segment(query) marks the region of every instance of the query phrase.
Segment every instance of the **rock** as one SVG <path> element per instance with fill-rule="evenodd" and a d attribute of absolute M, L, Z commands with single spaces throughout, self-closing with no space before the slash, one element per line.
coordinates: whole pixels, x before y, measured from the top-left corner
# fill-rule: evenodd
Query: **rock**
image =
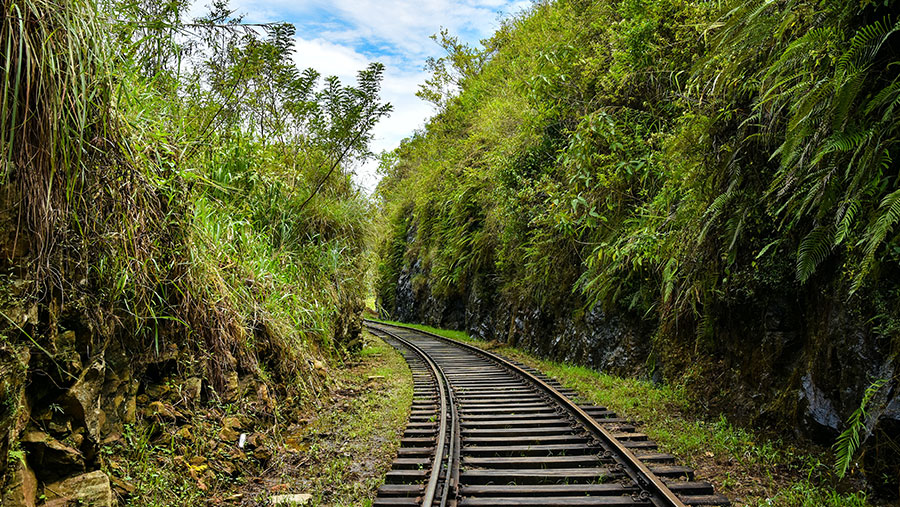
<path fill-rule="evenodd" d="M 223 461 L 219 461 L 215 464 L 217 469 L 221 472 L 232 477 L 238 469 L 234 463 L 230 461 L 224 460 Z"/>
<path fill-rule="evenodd" d="M 123 418 L 123 422 L 126 424 L 132 424 L 136 422 L 136 416 L 137 412 L 136 408 L 137 402 L 137 396 L 130 396 L 126 398 L 125 402 Z"/>
<path fill-rule="evenodd" d="M 57 479 L 75 472 L 84 472 L 84 457 L 81 452 L 53 438 L 46 433 L 39 431 L 26 431 L 20 441 L 28 452 L 28 459 L 34 465 L 40 479 L 44 481 Z"/>
<path fill-rule="evenodd" d="M 71 432 L 72 430 L 71 420 L 66 417 L 55 417 L 47 423 L 47 429 L 55 436 L 63 436 Z"/>
<path fill-rule="evenodd" d="M 220 431 L 218 435 L 219 439 L 229 442 L 234 442 L 238 440 L 240 434 L 233 429 L 226 427 Z"/>
<path fill-rule="evenodd" d="M 196 403 L 201 400 L 202 388 L 202 380 L 198 377 L 191 377 L 186 379 L 183 385 L 182 393 L 186 401 L 190 403 Z"/>
<path fill-rule="evenodd" d="M 258 433 L 255 433 L 248 435 L 245 445 L 248 449 L 253 449 L 258 448 L 264 445 L 265 441 L 265 435 Z"/>
<path fill-rule="evenodd" d="M 312 495 L 308 494 L 284 494 L 282 495 L 275 495 L 269 498 L 271 505 L 275 506 L 280 505 L 295 506 L 308 504 L 312 499 Z"/>
<path fill-rule="evenodd" d="M 28 466 L 24 460 L 18 460 L 16 467 L 12 472 L 7 483 L 5 492 L 0 499 L 0 505 L 8 507 L 34 507 L 37 496 L 37 480 L 34 473 Z"/>
<path fill-rule="evenodd" d="M 252 451 L 253 457 L 258 461 L 263 464 L 269 461 L 272 457 L 272 452 L 268 449 L 264 447 L 260 447 Z"/>
<path fill-rule="evenodd" d="M 257 397 L 258 401 L 262 403 L 266 409 L 270 410 L 274 410 L 275 406 L 275 402 L 274 398 L 270 394 L 267 385 L 264 383 L 260 383 L 257 388 Z"/>
<path fill-rule="evenodd" d="M 88 431 L 89 436 L 97 443 L 101 440 L 100 432 L 106 417 L 100 407 L 100 392 L 104 381 L 105 363 L 102 356 L 92 363 L 90 367 L 84 370 L 77 381 L 69 389 L 64 399 L 70 414 L 74 416 L 75 420 L 83 422 L 85 427 Z"/>
<path fill-rule="evenodd" d="M 223 399 L 227 402 L 235 401 L 238 398 L 240 389 L 239 378 L 236 372 L 230 371 L 225 374 L 225 391 Z"/>
<path fill-rule="evenodd" d="M 137 488 L 131 482 L 115 477 L 110 477 L 111 481 L 116 492 L 121 496 L 128 496 L 132 495 L 136 492 Z"/>
<path fill-rule="evenodd" d="M 160 401 L 152 401 L 146 408 L 144 412 L 145 416 L 149 418 L 154 417 L 160 418 L 175 419 L 182 416 L 170 406 Z"/>
<path fill-rule="evenodd" d="M 223 427 L 231 429 L 241 429 L 242 425 L 238 417 L 232 416 L 226 416 L 222 420 Z"/>
<path fill-rule="evenodd" d="M 191 426 L 183 426 L 177 430 L 176 435 L 181 438 L 187 440 L 191 440 L 192 438 Z"/>
<path fill-rule="evenodd" d="M 68 503 L 74 503 L 80 505 L 90 505 L 96 507 L 113 507 L 113 494 L 109 478 L 104 472 L 99 470 L 68 478 L 61 481 L 45 485 L 44 494 L 48 500 L 52 501 L 57 499 L 64 500 Z"/>
<path fill-rule="evenodd" d="M 71 330 L 66 330 L 59 334 L 57 340 L 57 344 L 59 348 L 63 348 L 68 349 L 75 347 L 76 339 L 76 335 L 75 331 Z"/>
<path fill-rule="evenodd" d="M 165 384 L 153 384 L 155 385 L 150 385 L 145 388 L 145 392 L 149 398 L 154 399 L 160 399 L 164 397 L 170 390 L 169 386 Z"/>
<path fill-rule="evenodd" d="M 831 400 L 815 383 L 811 374 L 808 373 L 801 378 L 801 389 L 799 393 L 800 406 L 806 408 L 801 422 L 808 434 L 816 435 L 823 439 L 836 437 L 841 421 Z"/>

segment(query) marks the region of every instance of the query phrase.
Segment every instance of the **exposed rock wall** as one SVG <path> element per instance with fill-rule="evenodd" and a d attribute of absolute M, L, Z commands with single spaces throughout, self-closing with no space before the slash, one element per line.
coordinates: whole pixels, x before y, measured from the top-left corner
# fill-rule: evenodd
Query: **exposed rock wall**
<path fill-rule="evenodd" d="M 715 310 L 708 338 L 699 337 L 698 324 L 690 319 L 647 320 L 635 315 L 606 311 L 598 305 L 583 311 L 585 303 L 576 296 L 553 308 L 543 308 L 533 302 L 507 299 L 492 281 L 495 277 L 483 275 L 471 281 L 462 293 L 438 298 L 428 285 L 429 274 L 420 259 L 414 258 L 403 264 L 396 285 L 396 307 L 388 310 L 394 319 L 466 331 L 482 339 L 503 341 L 548 358 L 587 366 L 615 374 L 687 380 L 694 395 L 713 411 L 724 412 L 745 423 L 781 428 L 830 446 L 852 412 L 858 408 L 864 392 L 876 379 L 890 379 L 869 406 L 870 450 L 863 454 L 870 473 L 897 475 L 895 468 L 900 461 L 895 440 L 900 423 L 900 389 L 897 384 L 898 360 L 891 335 L 880 334 L 859 317 L 866 311 L 860 304 L 847 304 L 820 288 L 774 292 Z"/>

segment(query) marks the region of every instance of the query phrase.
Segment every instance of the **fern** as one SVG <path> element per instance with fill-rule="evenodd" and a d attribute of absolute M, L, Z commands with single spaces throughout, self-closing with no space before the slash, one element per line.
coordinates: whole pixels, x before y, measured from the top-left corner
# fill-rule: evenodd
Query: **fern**
<path fill-rule="evenodd" d="M 864 268 L 867 268 L 874 256 L 877 249 L 882 243 L 887 235 L 892 230 L 894 225 L 900 220 L 900 190 L 896 190 L 883 199 L 880 207 L 881 213 L 877 219 L 866 231 L 864 242 L 866 243 Z"/>
<path fill-rule="evenodd" d="M 859 201 L 855 199 L 851 199 L 844 205 L 840 208 L 836 220 L 836 229 L 833 243 L 833 247 L 836 247 L 841 244 L 848 235 L 859 209 Z"/>
<path fill-rule="evenodd" d="M 811 231 L 800 243 L 800 247 L 797 253 L 797 278 L 802 283 L 806 281 L 812 275 L 816 268 L 831 252 L 832 245 L 834 241 L 834 230 L 831 225 L 825 226 L 820 225 Z"/>
<path fill-rule="evenodd" d="M 833 447 L 836 453 L 835 470 L 840 478 L 844 477 L 852 462 L 855 453 L 868 436 L 869 431 L 867 425 L 869 416 L 866 410 L 868 405 L 880 389 L 887 383 L 887 379 L 881 379 L 876 381 L 867 388 L 859 407 L 850 416 L 847 421 L 847 427 L 838 437 Z M 860 435 L 865 432 L 867 434 L 861 440 Z"/>

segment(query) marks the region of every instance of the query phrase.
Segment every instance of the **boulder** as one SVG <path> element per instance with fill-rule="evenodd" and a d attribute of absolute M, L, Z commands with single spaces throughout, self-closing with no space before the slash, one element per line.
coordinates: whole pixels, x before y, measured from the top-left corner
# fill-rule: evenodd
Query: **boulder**
<path fill-rule="evenodd" d="M 113 494 L 109 478 L 103 471 L 99 470 L 72 477 L 53 483 L 44 485 L 44 494 L 49 503 L 55 501 L 62 500 L 66 503 L 70 503 L 78 505 L 89 505 L 95 507 L 113 507 Z"/>
<path fill-rule="evenodd" d="M 102 357 L 98 357 L 88 368 L 83 371 L 76 382 L 69 389 L 64 399 L 67 407 L 76 420 L 82 421 L 93 441 L 97 442 L 101 441 L 101 430 L 105 421 L 105 415 L 100 406 L 100 393 L 103 386 L 105 375 L 105 362 Z"/>
<path fill-rule="evenodd" d="M 24 460 L 18 460 L 18 463 L 10 474 L 5 490 L 0 500 L 0 505 L 7 507 L 34 507 L 37 496 L 37 480 L 34 473 Z"/>
<path fill-rule="evenodd" d="M 196 403 L 201 400 L 202 388 L 202 379 L 198 377 L 190 377 L 184 381 L 182 392 L 183 396 L 188 403 Z"/>
<path fill-rule="evenodd" d="M 31 430 L 24 433 L 20 440 L 23 447 L 28 451 L 28 461 L 34 465 L 39 477 L 43 481 L 54 480 L 69 475 L 73 472 L 83 472 L 85 467 L 84 456 L 80 451 L 61 442 L 41 431 Z"/>

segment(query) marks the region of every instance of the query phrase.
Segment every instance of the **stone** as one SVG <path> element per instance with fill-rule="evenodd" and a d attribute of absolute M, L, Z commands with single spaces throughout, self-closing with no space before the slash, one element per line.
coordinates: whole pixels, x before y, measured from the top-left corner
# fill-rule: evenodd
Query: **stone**
<path fill-rule="evenodd" d="M 137 490 L 136 486 L 135 486 L 130 482 L 113 476 L 110 478 L 114 488 L 117 493 L 121 496 L 129 496 L 134 494 Z"/>
<path fill-rule="evenodd" d="M 261 447 L 265 444 L 265 435 L 258 433 L 253 433 L 247 436 L 245 446 L 249 449 L 253 449 Z"/>
<path fill-rule="evenodd" d="M 191 377 L 186 379 L 183 385 L 182 393 L 186 401 L 190 403 L 196 403 L 201 400 L 202 388 L 202 379 L 198 377 Z"/>
<path fill-rule="evenodd" d="M 133 395 L 130 395 L 126 397 L 124 404 L 123 417 L 123 422 L 126 424 L 132 424 L 136 422 L 137 408 L 137 396 Z"/>
<path fill-rule="evenodd" d="M 229 442 L 233 442 L 237 441 L 240 435 L 238 432 L 233 429 L 224 426 L 218 435 L 219 439 Z"/>
<path fill-rule="evenodd" d="M 170 387 L 166 384 L 153 384 L 155 385 L 150 385 L 145 388 L 145 392 L 149 398 L 154 399 L 161 399 L 170 391 Z"/>
<path fill-rule="evenodd" d="M 227 402 L 231 402 L 236 400 L 239 394 L 240 387 L 238 374 L 234 371 L 230 371 L 225 374 L 225 391 L 223 399 Z"/>
<path fill-rule="evenodd" d="M 65 348 L 67 349 L 75 347 L 76 339 L 76 335 L 75 331 L 71 330 L 66 330 L 59 334 L 57 339 L 57 343 L 60 348 Z"/>
<path fill-rule="evenodd" d="M 153 401 L 144 409 L 144 415 L 149 418 L 155 417 L 160 419 L 164 418 L 169 419 L 174 419 L 183 418 L 183 416 L 171 406 L 159 401 Z"/>
<path fill-rule="evenodd" d="M 101 356 L 81 373 L 77 381 L 69 389 L 64 399 L 67 407 L 76 420 L 83 423 L 93 441 L 98 442 L 102 439 L 100 433 L 106 416 L 100 408 L 100 392 L 104 381 L 105 363 Z"/>
<path fill-rule="evenodd" d="M 8 507 L 34 507 L 37 496 L 37 480 L 34 473 L 24 460 L 18 460 L 17 464 L 11 473 L 7 483 L 5 491 L 0 499 L 0 505 Z"/>
<path fill-rule="evenodd" d="M 241 429 L 242 425 L 238 417 L 232 416 L 226 416 L 222 420 L 223 427 L 231 429 Z"/>
<path fill-rule="evenodd" d="M 257 398 L 259 402 L 260 402 L 270 411 L 274 410 L 275 406 L 275 400 L 269 392 L 267 385 L 264 383 L 260 383 L 257 388 Z"/>
<path fill-rule="evenodd" d="M 32 430 L 24 433 L 20 441 L 28 452 L 28 459 L 35 467 L 41 480 L 45 481 L 52 480 L 68 475 L 74 472 L 84 472 L 84 457 L 81 452 L 55 439 L 46 433 Z"/>
<path fill-rule="evenodd" d="M 72 477 L 53 483 L 44 485 L 44 496 L 50 501 L 58 499 L 78 505 L 89 505 L 95 507 L 113 507 L 113 494 L 109 477 L 102 471 L 99 470 Z"/>
<path fill-rule="evenodd" d="M 312 494 L 284 494 L 282 495 L 273 495 L 270 499 L 271 505 L 276 506 L 280 505 L 293 506 L 298 506 L 307 505 L 312 499 Z"/>

